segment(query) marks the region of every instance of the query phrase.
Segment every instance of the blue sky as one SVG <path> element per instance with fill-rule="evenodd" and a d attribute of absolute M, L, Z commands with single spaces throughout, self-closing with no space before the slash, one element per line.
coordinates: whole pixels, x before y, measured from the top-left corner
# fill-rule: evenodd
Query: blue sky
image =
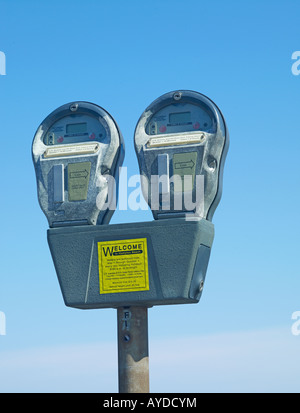
<path fill-rule="evenodd" d="M 299 1 L 217 1 L 175 0 L 129 1 L 46 1 L 0 0 L 0 50 L 6 54 L 6 76 L 0 76 L 0 137 L 2 153 L 0 265 L 0 310 L 6 315 L 6 335 L 0 335 L 0 392 L 71 391 L 117 392 L 116 311 L 112 309 L 84 311 L 65 307 L 46 240 L 47 222 L 38 204 L 34 169 L 31 158 L 32 139 L 40 122 L 56 107 L 74 100 L 90 101 L 104 107 L 116 120 L 124 136 L 126 151 L 124 163 L 129 177 L 139 173 L 133 142 L 134 129 L 141 113 L 159 95 L 177 89 L 195 90 L 210 97 L 222 109 L 230 134 L 230 146 L 225 166 L 222 198 L 214 216 L 215 237 L 202 298 L 197 305 L 162 306 L 149 309 L 150 390 L 160 392 L 245 391 L 298 392 L 300 387 L 299 362 L 300 336 L 292 334 L 292 313 L 300 310 L 299 217 L 300 77 L 292 74 L 292 53 L 300 50 Z M 152 221 L 151 211 L 116 211 L 110 223 Z"/>

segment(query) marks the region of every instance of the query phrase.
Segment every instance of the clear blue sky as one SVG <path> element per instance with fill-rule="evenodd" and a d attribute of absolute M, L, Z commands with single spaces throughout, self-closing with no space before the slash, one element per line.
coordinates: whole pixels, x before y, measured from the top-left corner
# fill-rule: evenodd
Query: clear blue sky
<path fill-rule="evenodd" d="M 299 217 L 300 77 L 292 74 L 292 52 L 300 50 L 299 1 L 246 1 L 154 0 L 148 1 L 56 0 L 48 1 L 0 0 L 0 50 L 6 54 L 6 76 L 0 76 L 0 131 L 1 153 L 0 310 L 6 314 L 6 335 L 0 335 L 0 392 L 70 391 L 117 392 L 116 311 L 111 309 L 83 311 L 65 307 L 46 240 L 47 222 L 38 204 L 34 170 L 31 158 L 32 139 L 40 122 L 56 107 L 74 100 L 92 101 L 107 109 L 117 121 L 125 139 L 126 151 L 124 164 L 128 169 L 128 176 L 139 173 L 133 142 L 134 126 L 146 106 L 163 93 L 178 89 L 192 89 L 209 96 L 223 111 L 230 133 L 230 146 L 224 173 L 223 196 L 214 216 L 215 238 L 202 297 L 198 305 L 156 307 L 149 310 L 150 390 L 154 392 L 251 391 L 298 392 L 300 388 L 300 337 L 291 333 L 292 313 L 300 310 Z M 153 220 L 150 211 L 116 211 L 111 223 Z"/>

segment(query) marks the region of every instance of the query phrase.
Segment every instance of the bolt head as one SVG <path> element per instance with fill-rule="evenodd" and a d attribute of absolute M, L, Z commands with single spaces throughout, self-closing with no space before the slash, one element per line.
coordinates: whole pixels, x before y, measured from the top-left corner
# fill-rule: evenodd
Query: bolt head
<path fill-rule="evenodd" d="M 178 91 L 176 92 L 175 92 L 173 96 L 174 100 L 176 100 L 177 101 L 181 99 L 182 93 Z"/>
<path fill-rule="evenodd" d="M 78 109 L 78 103 L 74 103 L 70 105 L 70 109 L 73 113 L 74 112 Z"/>

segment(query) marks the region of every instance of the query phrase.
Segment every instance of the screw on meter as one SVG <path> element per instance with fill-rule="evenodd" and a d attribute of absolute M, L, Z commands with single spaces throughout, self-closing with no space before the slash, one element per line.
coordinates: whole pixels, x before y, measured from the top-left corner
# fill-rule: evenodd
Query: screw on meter
<path fill-rule="evenodd" d="M 223 169 L 229 143 L 229 138 L 224 118 L 217 106 L 207 97 L 197 92 L 181 90 L 165 94 L 154 101 L 142 114 L 137 124 L 135 132 L 135 148 L 138 159 L 141 175 L 141 183 L 143 194 L 151 209 L 155 219 L 193 215 L 211 220 L 221 197 Z"/>
<path fill-rule="evenodd" d="M 124 156 L 124 145 L 122 136 L 116 123 L 109 113 L 102 108 L 92 103 L 84 102 L 75 102 L 61 106 L 50 114 L 40 125 L 33 140 L 32 153 L 37 181 L 39 203 L 48 220 L 50 227 L 70 225 L 99 224 L 108 223 L 113 213 L 116 200 L 116 189 L 112 184 L 118 183 L 119 168 L 122 164 Z"/>

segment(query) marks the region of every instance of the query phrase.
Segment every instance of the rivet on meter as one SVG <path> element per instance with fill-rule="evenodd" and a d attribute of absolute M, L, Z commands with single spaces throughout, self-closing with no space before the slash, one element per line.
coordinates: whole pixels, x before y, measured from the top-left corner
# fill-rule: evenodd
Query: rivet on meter
<path fill-rule="evenodd" d="M 205 281 L 201 280 L 199 286 L 199 292 L 202 292 L 204 286 L 204 282 Z"/>
<path fill-rule="evenodd" d="M 174 100 L 178 100 L 177 101 L 181 99 L 182 93 L 180 92 L 175 92 L 173 96 Z"/>
<path fill-rule="evenodd" d="M 70 109 L 73 113 L 74 112 L 78 109 L 78 104 L 77 103 L 73 103 L 70 107 Z"/>
<path fill-rule="evenodd" d="M 212 157 L 211 156 L 208 160 L 208 166 L 211 171 L 214 171 L 216 169 L 217 163 L 216 159 L 215 159 Z"/>

